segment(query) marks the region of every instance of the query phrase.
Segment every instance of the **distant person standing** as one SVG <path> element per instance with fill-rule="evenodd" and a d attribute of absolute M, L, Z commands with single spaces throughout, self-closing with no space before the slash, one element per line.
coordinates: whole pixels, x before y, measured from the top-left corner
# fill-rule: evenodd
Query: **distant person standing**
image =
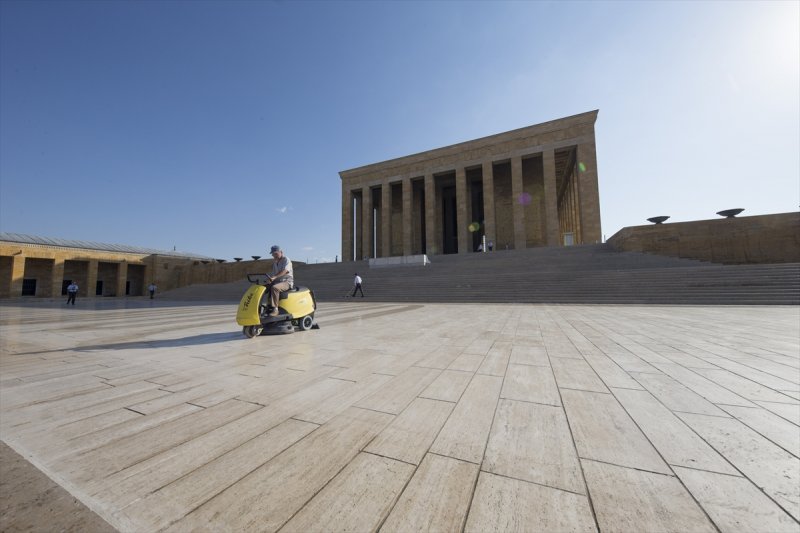
<path fill-rule="evenodd" d="M 74 307 L 76 297 L 79 287 L 75 281 L 73 280 L 67 288 L 68 299 L 66 303 L 68 306 L 71 302 Z"/>
<path fill-rule="evenodd" d="M 148 290 L 150 295 L 150 299 L 154 299 L 154 296 L 157 289 L 157 286 L 153 283 L 152 283 L 148 286 Z"/>
<path fill-rule="evenodd" d="M 493 251 L 493 248 L 494 244 L 492 240 L 488 241 L 488 250 L 489 252 Z"/>
<path fill-rule="evenodd" d="M 355 297 L 357 291 L 361 292 L 361 296 L 363 299 L 364 295 L 362 287 L 362 278 L 356 273 L 355 272 L 354 279 L 354 288 L 351 297 Z"/>

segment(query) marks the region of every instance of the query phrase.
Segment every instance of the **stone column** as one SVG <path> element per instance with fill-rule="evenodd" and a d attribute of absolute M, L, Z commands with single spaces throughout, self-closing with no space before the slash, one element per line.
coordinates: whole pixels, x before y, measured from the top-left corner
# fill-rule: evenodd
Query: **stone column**
<path fill-rule="evenodd" d="M 391 256 L 391 223 L 392 203 L 391 184 L 387 182 L 382 183 L 381 202 L 381 240 L 382 244 L 381 257 L 387 257 Z"/>
<path fill-rule="evenodd" d="M 467 192 L 466 173 L 464 167 L 456 167 L 456 195 L 457 217 L 457 225 L 458 253 L 469 253 L 471 250 L 468 227 L 470 222 L 468 219 L 468 201 Z"/>
<path fill-rule="evenodd" d="M 12 260 L 10 286 L 10 297 L 12 298 L 21 297 L 25 268 L 25 257 L 22 255 L 13 255 Z"/>
<path fill-rule="evenodd" d="M 524 206 L 521 200 L 523 192 L 522 163 L 521 156 L 511 157 L 512 206 L 513 216 L 514 240 L 514 247 L 518 250 L 526 248 L 526 234 L 525 227 Z"/>
<path fill-rule="evenodd" d="M 434 255 L 438 253 L 439 249 L 436 240 L 436 205 L 435 182 L 433 174 L 425 174 L 424 178 L 425 200 L 426 244 L 425 254 L 430 255 Z"/>
<path fill-rule="evenodd" d="M 544 202 L 545 204 L 545 237 L 547 246 L 558 246 L 560 242 L 558 216 L 557 195 L 555 169 L 555 155 L 553 149 L 543 151 Z"/>
<path fill-rule="evenodd" d="M 365 186 L 362 190 L 361 228 L 362 226 L 362 256 L 370 258 L 374 257 L 373 238 L 373 214 L 371 189 Z"/>
<path fill-rule="evenodd" d="M 492 161 L 483 161 L 482 166 L 483 200 L 484 208 L 484 225 L 481 229 L 487 241 L 496 241 L 495 228 L 495 203 L 493 177 L 493 165 Z"/>
<path fill-rule="evenodd" d="M 119 297 L 125 296 L 125 293 L 127 278 L 128 263 L 124 260 L 118 264 L 117 277 L 116 296 Z M 188 285 L 188 279 L 186 283 Z"/>
<path fill-rule="evenodd" d="M 351 191 L 353 200 L 352 217 L 353 217 L 352 230 L 354 234 L 353 239 L 353 252 L 355 261 L 359 261 L 363 259 L 364 254 L 363 243 L 362 220 L 363 196 L 361 193 L 361 188 Z"/>
<path fill-rule="evenodd" d="M 55 298 L 61 297 L 61 293 L 64 276 L 65 259 L 56 257 L 54 261 L 51 278 L 51 292 L 50 297 Z"/>
<path fill-rule="evenodd" d="M 402 232 L 403 238 L 403 255 L 406 256 L 412 255 L 412 199 L 413 195 L 411 178 L 407 176 L 402 179 L 402 202 L 403 210 L 402 214 L 403 226 Z"/>
<path fill-rule="evenodd" d="M 157 286 L 158 284 L 155 279 L 157 259 L 157 255 L 154 254 L 148 257 L 145 263 L 143 262 L 144 267 L 142 287 L 138 287 L 138 292 L 134 292 L 133 296 L 141 296 L 147 294 L 146 288 L 151 282 L 155 282 Z M 192 283 L 205 283 L 205 273 L 207 265 L 201 264 L 199 268 L 192 269 Z M 160 290 L 164 290 L 162 286 Z"/>
<path fill-rule="evenodd" d="M 85 280 L 86 286 L 86 292 L 81 295 L 87 297 L 92 297 L 96 296 L 96 287 L 98 272 L 98 260 L 89 260 L 87 270 L 87 279 Z"/>
<path fill-rule="evenodd" d="M 341 257 L 343 262 L 353 261 L 352 223 L 352 194 L 343 182 L 342 189 L 342 253 Z"/>
<path fill-rule="evenodd" d="M 580 210 L 578 205 L 577 186 L 577 173 L 571 177 L 569 187 L 572 216 L 573 229 L 575 233 L 575 243 L 580 244 L 583 242 L 580 216 Z M 576 170 L 573 172 L 577 172 L 577 168 Z"/>
<path fill-rule="evenodd" d="M 595 142 L 577 145 L 578 175 L 578 192 L 580 208 L 579 216 L 581 223 L 582 244 L 598 243 L 602 241 L 598 181 L 596 150 Z"/>

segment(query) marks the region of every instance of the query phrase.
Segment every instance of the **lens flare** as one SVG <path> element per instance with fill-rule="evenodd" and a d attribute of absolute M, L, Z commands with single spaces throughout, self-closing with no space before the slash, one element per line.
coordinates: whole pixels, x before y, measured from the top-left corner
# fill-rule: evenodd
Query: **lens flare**
<path fill-rule="evenodd" d="M 518 196 L 517 200 L 519 204 L 525 206 L 530 204 L 532 199 L 531 195 L 527 192 L 523 192 L 518 195 Z"/>
<path fill-rule="evenodd" d="M 586 167 L 584 163 L 583 162 L 579 162 L 578 164 L 578 168 L 580 172 L 584 172 L 586 171 Z"/>
<path fill-rule="evenodd" d="M 480 223 L 476 222 L 473 222 L 469 224 L 468 228 L 471 233 L 473 233 L 479 231 L 480 227 Z"/>

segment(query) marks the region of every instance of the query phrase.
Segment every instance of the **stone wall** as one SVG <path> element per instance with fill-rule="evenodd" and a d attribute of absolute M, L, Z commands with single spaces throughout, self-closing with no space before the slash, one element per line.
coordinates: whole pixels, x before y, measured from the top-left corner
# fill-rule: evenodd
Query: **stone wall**
<path fill-rule="evenodd" d="M 202 260 L 170 255 L 129 253 L 2 241 L 0 245 L 0 298 L 14 298 L 22 296 L 23 280 L 35 280 L 35 297 L 60 298 L 63 281 L 76 281 L 79 286 L 79 297 L 126 296 L 126 284 L 130 291 L 129 296 L 147 296 L 147 286 L 154 281 L 160 292 L 195 284 L 209 284 L 226 283 L 246 279 L 247 273 L 266 273 L 271 271 L 273 258 L 235 262 L 220 263 L 212 260 Z M 304 264 L 299 261 L 294 261 L 296 269 Z"/>
<path fill-rule="evenodd" d="M 631 251 L 694 259 L 727 264 L 750 264 L 800 262 L 800 212 L 660 224 L 622 228 L 606 242 L 619 251 Z"/>

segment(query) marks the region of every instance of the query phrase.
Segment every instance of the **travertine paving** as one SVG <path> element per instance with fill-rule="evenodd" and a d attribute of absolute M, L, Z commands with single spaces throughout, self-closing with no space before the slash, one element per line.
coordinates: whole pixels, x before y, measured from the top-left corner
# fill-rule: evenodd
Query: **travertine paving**
<path fill-rule="evenodd" d="M 235 306 L 135 300 L 126 303 L 82 300 L 74 309 L 52 301 L 0 305 L 0 438 L 121 531 L 471 531 L 800 531 L 800 309 L 793 307 L 564 306 L 540 305 L 430 305 L 359 302 L 321 305 L 317 317 L 322 329 L 246 340 L 235 323 Z"/>

